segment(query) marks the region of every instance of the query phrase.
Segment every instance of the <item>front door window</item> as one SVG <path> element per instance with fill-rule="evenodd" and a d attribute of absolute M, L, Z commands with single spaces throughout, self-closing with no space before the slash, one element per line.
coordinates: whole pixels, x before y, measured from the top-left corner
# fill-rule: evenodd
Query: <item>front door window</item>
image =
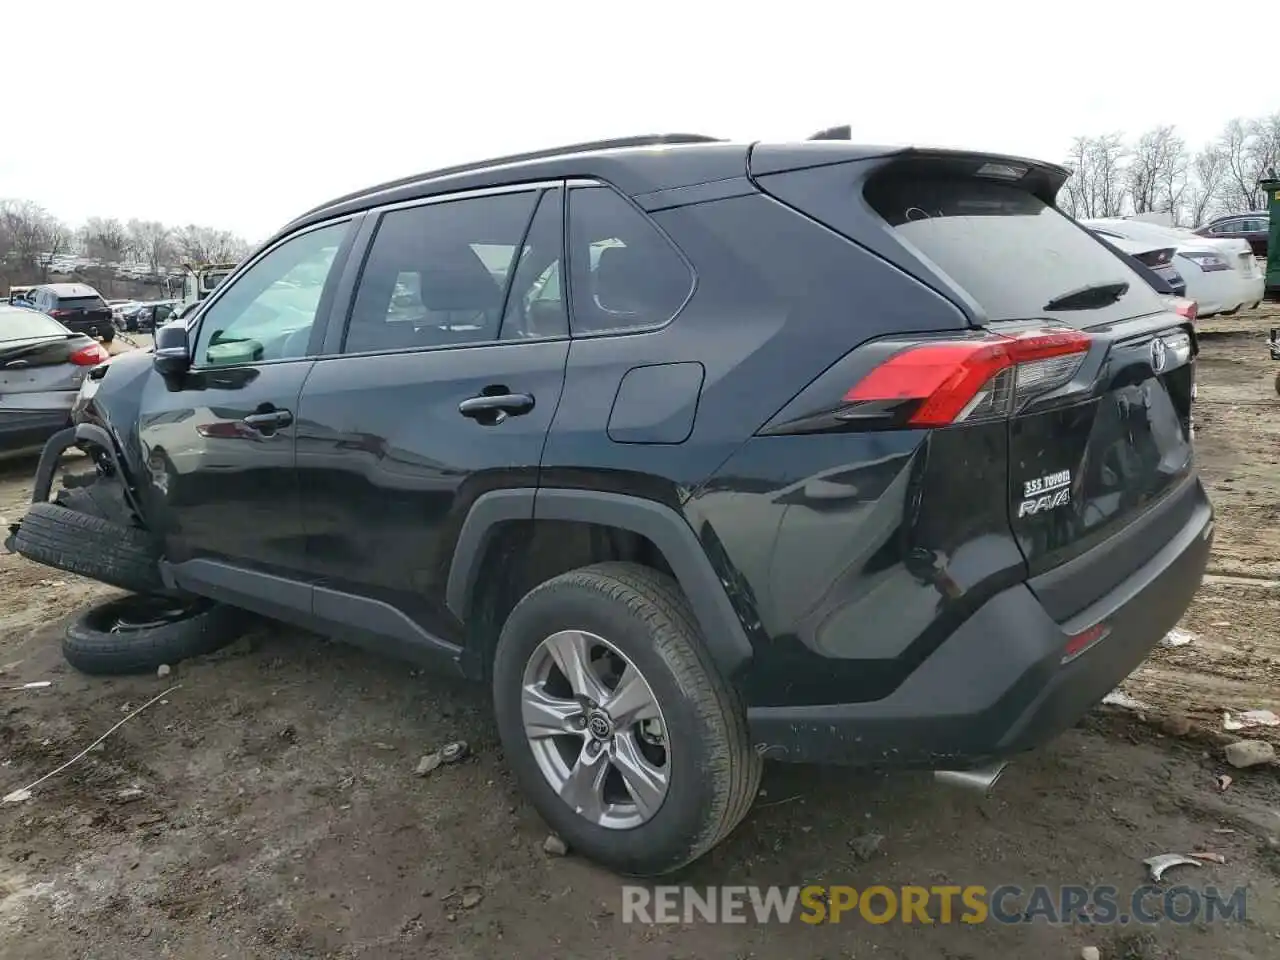
<path fill-rule="evenodd" d="M 197 367 L 264 362 L 305 356 L 325 285 L 337 254 L 350 225 L 346 222 L 328 225 L 294 237 L 277 246 L 241 274 L 202 314 L 195 360 Z"/>

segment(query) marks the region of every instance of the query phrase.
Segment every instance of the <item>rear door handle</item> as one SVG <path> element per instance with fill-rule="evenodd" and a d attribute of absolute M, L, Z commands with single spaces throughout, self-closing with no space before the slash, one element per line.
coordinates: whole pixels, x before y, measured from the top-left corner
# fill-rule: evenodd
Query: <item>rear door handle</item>
<path fill-rule="evenodd" d="M 264 434 L 269 434 L 278 429 L 290 426 L 293 422 L 293 414 L 287 410 L 274 410 L 274 411 L 252 414 L 244 417 L 242 423 Z"/>
<path fill-rule="evenodd" d="M 460 414 L 486 425 L 495 425 L 502 422 L 509 416 L 516 416 L 526 414 L 534 408 L 535 402 L 534 397 L 528 394 L 503 393 L 491 395 L 483 394 L 461 401 L 458 408 Z"/>

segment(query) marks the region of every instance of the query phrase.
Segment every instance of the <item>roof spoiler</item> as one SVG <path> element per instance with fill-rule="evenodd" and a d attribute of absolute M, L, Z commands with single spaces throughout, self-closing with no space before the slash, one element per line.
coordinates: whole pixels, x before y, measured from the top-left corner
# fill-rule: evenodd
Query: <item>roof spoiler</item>
<path fill-rule="evenodd" d="M 842 140 L 847 141 L 852 139 L 852 132 L 851 125 L 844 125 L 827 128 L 816 133 L 806 138 L 811 141 L 824 140 Z"/>

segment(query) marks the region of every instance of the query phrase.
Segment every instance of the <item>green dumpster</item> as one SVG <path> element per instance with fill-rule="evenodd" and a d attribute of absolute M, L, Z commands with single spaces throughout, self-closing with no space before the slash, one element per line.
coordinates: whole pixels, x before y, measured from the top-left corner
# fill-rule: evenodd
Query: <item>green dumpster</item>
<path fill-rule="evenodd" d="M 1269 214 L 1268 253 L 1265 282 L 1267 295 L 1271 297 L 1280 297 L 1280 179 L 1269 178 L 1260 181 L 1258 187 L 1265 192 Z"/>

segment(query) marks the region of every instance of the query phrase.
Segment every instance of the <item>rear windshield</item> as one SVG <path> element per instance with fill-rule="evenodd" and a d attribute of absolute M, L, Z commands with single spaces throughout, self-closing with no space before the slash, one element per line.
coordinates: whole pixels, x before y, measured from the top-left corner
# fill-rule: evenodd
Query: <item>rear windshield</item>
<path fill-rule="evenodd" d="M 45 314 L 18 308 L 0 308 L 0 342 L 21 340 L 46 336 L 66 336 L 69 332 L 61 324 Z"/>
<path fill-rule="evenodd" d="M 88 310 L 105 308 L 106 304 L 99 296 L 92 296 L 90 297 L 60 297 L 58 300 L 58 307 L 64 309 L 83 309 Z"/>
<path fill-rule="evenodd" d="M 1164 307 L 1152 287 L 1119 258 L 1073 222 L 1025 190 L 1007 184 L 971 178 L 910 178 L 889 174 L 871 181 L 864 192 L 869 205 L 913 248 L 977 302 L 991 321 L 1047 317 L 1084 327 L 1160 311 Z M 1081 291 L 1104 286 L 1101 296 Z"/>

